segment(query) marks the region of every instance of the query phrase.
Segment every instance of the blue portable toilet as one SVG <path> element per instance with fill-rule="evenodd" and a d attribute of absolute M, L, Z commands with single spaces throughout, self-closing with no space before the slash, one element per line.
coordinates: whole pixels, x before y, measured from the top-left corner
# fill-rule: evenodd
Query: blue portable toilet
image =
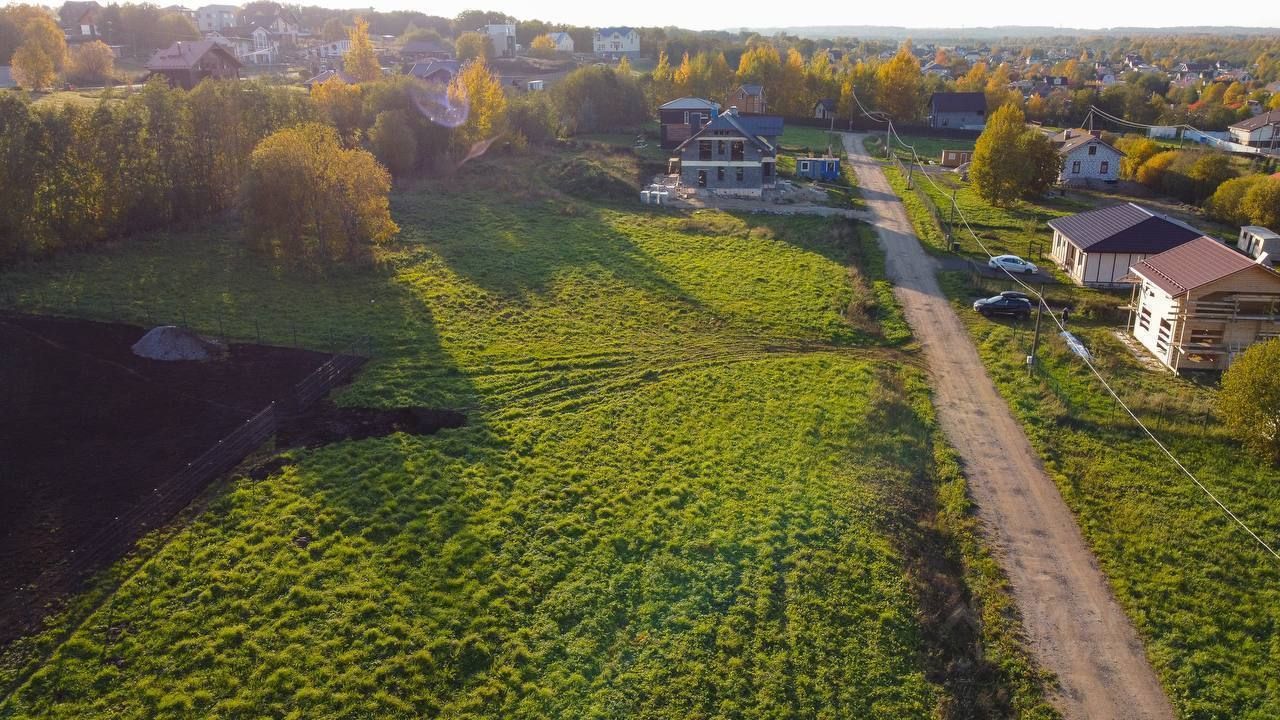
<path fill-rule="evenodd" d="M 834 181 L 840 179 L 840 159 L 836 157 L 797 157 L 796 162 L 796 176 L 817 180 Z"/>

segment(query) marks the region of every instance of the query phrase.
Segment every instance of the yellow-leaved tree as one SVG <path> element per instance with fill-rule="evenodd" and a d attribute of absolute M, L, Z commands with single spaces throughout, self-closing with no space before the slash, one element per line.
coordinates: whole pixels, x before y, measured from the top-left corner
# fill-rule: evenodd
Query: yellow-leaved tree
<path fill-rule="evenodd" d="M 114 65 L 114 56 L 111 48 L 100 40 L 95 40 L 81 45 L 71 54 L 67 72 L 68 79 L 75 82 L 86 83 L 100 83 L 109 80 L 112 76 Z"/>
<path fill-rule="evenodd" d="M 474 59 L 464 65 L 448 87 L 449 102 L 456 105 L 464 104 L 469 108 L 466 121 L 454 130 L 453 143 L 458 154 L 465 157 L 479 151 L 484 143 L 494 140 L 504 130 L 507 100 L 499 79 L 493 75 L 483 59 Z"/>
<path fill-rule="evenodd" d="M 381 68 L 368 33 L 368 23 L 362 18 L 357 18 L 354 25 L 349 32 L 350 49 L 344 59 L 344 70 L 359 82 L 372 82 L 382 77 Z"/>
<path fill-rule="evenodd" d="M 270 134 L 254 148 L 240 196 L 247 240 L 255 249 L 296 262 L 311 261 L 326 263 L 336 260 L 356 261 L 370 257 L 372 247 L 391 238 L 399 230 L 390 217 L 388 197 L 391 185 L 390 174 L 365 150 L 343 148 L 334 128 L 318 123 L 305 123 Z"/>
<path fill-rule="evenodd" d="M 555 42 L 549 34 L 543 34 L 534 38 L 530 45 L 530 54 L 536 57 L 541 57 L 545 58 L 552 57 L 556 53 L 557 47 Z"/>
<path fill-rule="evenodd" d="M 359 86 L 348 84 L 335 75 L 324 82 L 314 86 L 311 93 L 312 100 L 322 112 L 334 124 L 346 145 L 352 145 L 358 140 L 359 130 L 362 121 L 363 107 L 362 91 Z"/>
<path fill-rule="evenodd" d="M 920 113 L 922 98 L 923 79 L 919 62 L 910 49 L 910 40 L 902 44 L 896 54 L 887 62 L 879 66 L 876 73 L 878 109 L 888 113 L 896 122 L 905 123 L 917 119 Z"/>

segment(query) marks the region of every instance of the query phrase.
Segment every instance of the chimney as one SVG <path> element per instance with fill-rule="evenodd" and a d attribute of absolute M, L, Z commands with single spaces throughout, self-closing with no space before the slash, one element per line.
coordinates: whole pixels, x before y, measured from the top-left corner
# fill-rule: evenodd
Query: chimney
<path fill-rule="evenodd" d="M 1070 129 L 1064 129 L 1064 139 L 1067 140 L 1071 139 L 1073 136 L 1073 131 Z"/>
<path fill-rule="evenodd" d="M 737 117 L 739 113 L 738 107 L 736 106 L 730 106 L 728 110 L 727 109 L 727 114 Z"/>
<path fill-rule="evenodd" d="M 1091 130 L 1090 133 L 1094 138 L 1100 138 L 1101 132 L 1103 131 L 1099 130 Z"/>

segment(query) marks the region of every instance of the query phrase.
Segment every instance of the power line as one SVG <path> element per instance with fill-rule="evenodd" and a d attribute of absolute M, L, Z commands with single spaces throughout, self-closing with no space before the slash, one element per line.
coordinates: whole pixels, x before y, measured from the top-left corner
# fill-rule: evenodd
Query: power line
<path fill-rule="evenodd" d="M 1261 538 L 1186 467 L 1155 435 L 1123 400 L 1088 357 L 1080 356 L 1088 368 L 1115 401 L 1162 453 L 1228 516 L 1272 556 L 1280 561 L 1280 554 Z M 866 109 L 851 89 L 854 100 L 865 115 L 872 120 L 888 123 L 888 133 L 912 154 L 914 164 L 921 168 L 921 175 L 937 190 L 945 196 L 945 191 L 926 173 L 924 165 L 914 147 L 902 140 L 893 126 L 892 118 L 881 111 L 873 111 L 885 119 L 881 120 Z M 996 257 L 972 228 L 957 202 L 952 198 L 952 208 L 981 250 L 991 258 Z M 1041 293 L 1003 267 L 999 267 L 1008 277 L 1037 299 L 1038 304 L 1049 307 Z M 1050 319 L 1063 333 L 1068 332 L 1060 319 L 1050 311 Z"/>

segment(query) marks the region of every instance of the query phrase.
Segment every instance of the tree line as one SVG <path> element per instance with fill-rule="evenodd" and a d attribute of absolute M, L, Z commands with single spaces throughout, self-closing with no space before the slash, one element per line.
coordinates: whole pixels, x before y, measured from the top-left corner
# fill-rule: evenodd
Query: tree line
<path fill-rule="evenodd" d="M 549 92 L 509 96 L 482 59 L 465 64 L 450 86 L 430 85 L 405 74 L 352 85 L 334 79 L 315 87 L 310 94 L 257 82 L 204 81 L 191 91 L 170 88 L 157 78 L 135 93 L 106 92 L 96 106 L 32 104 L 22 93 L 0 92 L 0 187 L 6 188 L 6 202 L 0 205 L 0 262 L 89 247 L 144 231 L 197 221 L 234 208 L 244 216 L 248 245 L 264 253 L 309 262 L 345 261 L 367 256 L 367 248 L 395 234 L 386 202 L 392 178 L 447 174 L 497 145 L 510 150 L 552 141 L 568 132 L 594 132 L 637 127 L 646 117 L 646 101 L 634 74 L 625 69 L 590 66 L 574 71 Z"/>

